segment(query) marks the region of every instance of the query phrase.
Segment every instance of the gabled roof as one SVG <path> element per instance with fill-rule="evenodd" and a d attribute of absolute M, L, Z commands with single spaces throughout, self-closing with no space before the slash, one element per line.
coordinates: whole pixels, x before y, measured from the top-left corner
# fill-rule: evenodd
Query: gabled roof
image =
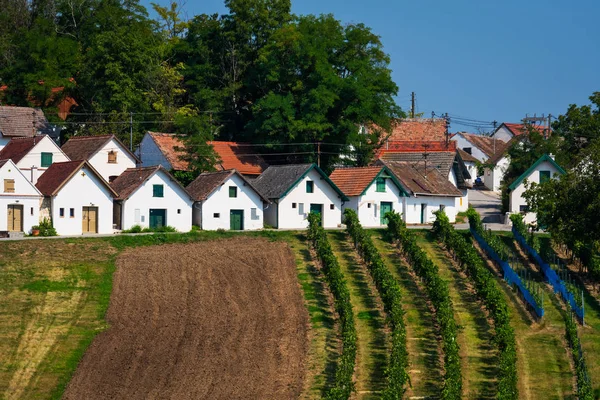
<path fill-rule="evenodd" d="M 63 152 L 72 160 L 89 160 L 109 142 L 114 139 L 122 149 L 138 162 L 140 160 L 114 135 L 99 135 L 95 136 L 72 136 L 62 147 Z"/>
<path fill-rule="evenodd" d="M 422 152 L 455 151 L 457 145 L 456 141 L 423 141 L 419 140 L 403 141 L 395 141 L 387 140 L 376 152 L 376 158 L 379 158 L 383 154 L 389 152 Z"/>
<path fill-rule="evenodd" d="M 189 163 L 181 159 L 184 154 L 183 150 L 184 144 L 179 136 L 172 134 L 153 132 L 148 132 L 148 134 L 152 139 L 158 148 L 165 157 L 173 170 L 182 171 L 189 171 Z"/>
<path fill-rule="evenodd" d="M 111 183 L 110 184 L 111 188 L 119 195 L 114 199 L 119 200 L 126 200 L 141 186 L 151 177 L 160 171 L 166 174 L 169 179 L 182 189 L 184 193 L 191 197 L 185 188 L 162 166 L 158 165 L 158 166 L 135 168 L 128 168 Z"/>
<path fill-rule="evenodd" d="M 345 194 L 329 178 L 316 164 L 293 164 L 291 165 L 286 165 L 270 166 L 257 178 L 253 182 L 254 186 L 266 197 L 270 199 L 279 199 L 284 197 L 313 169 L 317 171 L 322 177 L 340 196 L 344 200 L 348 200 Z"/>
<path fill-rule="evenodd" d="M 112 194 L 115 197 L 119 196 L 102 177 L 87 161 L 77 160 L 78 161 L 73 161 L 54 163 L 40 176 L 36 184 L 36 186 L 41 193 L 45 196 L 55 196 L 65 184 L 81 169 L 85 167 L 89 169 Z"/>
<path fill-rule="evenodd" d="M 259 195 L 263 201 L 270 203 L 270 201 L 246 178 L 234 168 L 233 170 L 220 171 L 214 172 L 202 173 L 192 182 L 186 188 L 194 201 L 204 201 L 220 186 L 233 175 L 237 175 L 244 181 L 245 185 L 249 187 Z"/>
<path fill-rule="evenodd" d="M 446 119 L 415 118 L 413 119 L 405 119 L 399 120 L 392 124 L 392 133 L 388 140 L 392 141 L 444 141 L 446 138 Z"/>
<path fill-rule="evenodd" d="M 491 157 L 504 149 L 506 142 L 489 136 L 475 134 L 463 132 L 456 133 L 461 136 L 471 143 L 474 146 L 481 150 L 488 158 Z"/>
<path fill-rule="evenodd" d="M 497 149 L 496 153 L 486 161 L 486 165 L 487 164 L 495 166 L 503 157 L 507 155 L 508 152 L 512 145 L 524 139 L 527 136 L 513 136 L 508 142 L 504 143 L 500 141 L 497 142 L 502 143 L 501 147 Z"/>
<path fill-rule="evenodd" d="M 46 134 L 50 134 L 52 130 L 42 110 L 26 107 L 0 106 L 0 135 L 7 137 L 33 137 L 39 132 Z"/>
<path fill-rule="evenodd" d="M 424 164 L 413 164 L 405 162 L 401 162 L 379 161 L 387 166 L 406 189 L 417 196 L 462 197 L 462 192 L 451 183 L 446 176 L 442 175 L 438 169 L 429 167 L 426 168 Z"/>
<path fill-rule="evenodd" d="M 498 129 L 500 129 L 500 127 L 505 126 L 512 134 L 516 136 L 524 134 L 528 132 L 527 125 L 523 124 L 511 123 L 502 123 Z M 545 132 L 547 128 L 543 126 L 537 125 L 529 125 L 529 127 L 534 129 L 541 133 Z"/>
<path fill-rule="evenodd" d="M 453 165 L 456 155 L 456 151 L 445 151 L 441 152 L 387 152 L 381 155 L 380 159 L 384 161 L 393 161 L 413 163 L 414 164 L 427 163 L 427 167 L 437 168 L 443 174 L 447 177 Z"/>
<path fill-rule="evenodd" d="M 537 166 L 543 162 L 546 161 L 553 165 L 561 175 L 566 173 L 563 168 L 558 165 L 553 158 L 548 155 L 549 154 L 545 154 L 539 158 L 533 165 L 517 178 L 509 187 L 510 190 L 514 190 L 520 183 L 531 175 L 534 171 Z"/>
<path fill-rule="evenodd" d="M 458 152 L 464 162 L 478 162 L 479 160 L 468 153 L 462 149 L 458 148 L 460 149 L 457 149 Z"/>
<path fill-rule="evenodd" d="M 4 167 L 7 164 L 9 164 L 9 168 L 13 168 L 14 167 L 15 172 L 21 175 L 24 181 L 26 181 L 28 185 L 34 189 L 41 197 L 43 195 L 42 194 L 36 186 L 31 183 L 31 182 L 16 165 L 12 160 L 8 159 L 3 159 L 5 160 L 0 160 L 0 169 Z"/>
<path fill-rule="evenodd" d="M 401 194 L 408 195 L 400 183 L 392 173 L 384 166 L 374 166 L 370 167 L 361 167 L 339 168 L 335 169 L 330 176 L 330 178 L 346 196 L 359 196 L 364 194 L 371 185 L 375 182 L 377 178 L 384 177 L 389 177 L 400 190 Z"/>
<path fill-rule="evenodd" d="M 8 143 L 0 152 L 0 159 L 11 159 L 15 163 L 17 163 L 31 151 L 38 143 L 44 139 L 48 135 L 39 135 L 32 137 L 15 137 L 11 139 Z"/>

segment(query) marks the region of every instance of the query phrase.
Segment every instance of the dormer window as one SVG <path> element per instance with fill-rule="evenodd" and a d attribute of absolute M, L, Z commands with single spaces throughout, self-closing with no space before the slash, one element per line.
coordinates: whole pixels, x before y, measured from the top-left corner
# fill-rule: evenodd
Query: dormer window
<path fill-rule="evenodd" d="M 117 152 L 115 151 L 109 151 L 108 154 L 108 163 L 117 163 Z"/>

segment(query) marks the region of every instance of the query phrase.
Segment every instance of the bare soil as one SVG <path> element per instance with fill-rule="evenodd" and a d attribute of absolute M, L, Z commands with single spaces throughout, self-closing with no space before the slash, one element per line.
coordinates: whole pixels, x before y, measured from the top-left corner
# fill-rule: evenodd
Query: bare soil
<path fill-rule="evenodd" d="M 302 390 L 307 350 L 308 316 L 297 279 L 294 255 L 286 244 L 259 239 L 238 238 L 211 242 L 158 246 L 125 251 L 118 259 L 107 320 L 111 327 L 96 337 L 86 353 L 64 395 L 64 399 L 184 399 L 297 398 Z"/>

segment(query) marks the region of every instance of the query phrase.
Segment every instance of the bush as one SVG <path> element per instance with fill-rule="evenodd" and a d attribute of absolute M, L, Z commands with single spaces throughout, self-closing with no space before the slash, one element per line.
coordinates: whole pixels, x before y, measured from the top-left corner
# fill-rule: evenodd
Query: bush
<path fill-rule="evenodd" d="M 418 245 L 416 236 L 408 230 L 400 215 L 394 212 L 390 212 L 386 216 L 388 220 L 388 235 L 392 241 L 396 241 L 400 244 L 402 252 L 413 267 L 416 274 L 424 281 L 426 294 L 434 307 L 437 319 L 440 325 L 444 355 L 444 366 L 445 372 L 442 399 L 460 399 L 462 395 L 462 378 L 458 343 L 456 341 L 457 331 L 452 302 L 450 298 L 447 282 L 440 277 L 438 268 Z M 440 233 L 450 225 L 449 220 L 445 213 L 440 211 L 433 228 L 434 232 Z"/>
<path fill-rule="evenodd" d="M 328 391 L 326 398 L 340 400 L 349 398 L 354 389 L 353 377 L 357 350 L 356 343 L 357 337 L 349 291 L 337 260 L 332 250 L 324 229 L 321 227 L 319 214 L 310 213 L 308 218 L 309 222 L 308 236 L 321 262 L 323 272 L 330 290 L 334 298 L 335 308 L 340 318 L 342 342 L 342 352 L 336 370 L 334 386 Z"/>
<path fill-rule="evenodd" d="M 404 387 L 409 379 L 407 371 L 408 363 L 408 355 L 406 347 L 406 331 L 403 318 L 404 314 L 402 307 L 400 286 L 392 275 L 374 245 L 371 238 L 361 226 L 355 211 L 346 208 L 344 212 L 344 222 L 358 252 L 366 264 L 369 272 L 375 283 L 387 314 L 392 332 L 392 345 L 390 359 L 387 371 L 387 386 L 383 394 L 383 398 L 397 399 L 402 397 L 404 393 Z"/>
<path fill-rule="evenodd" d="M 57 236 L 57 233 L 55 229 L 52 224 L 51 220 L 47 218 L 43 218 L 39 225 L 34 226 L 33 225 L 32 230 L 39 230 L 39 236 L 48 237 L 53 236 Z"/>
<path fill-rule="evenodd" d="M 139 225 L 133 225 L 130 229 L 126 230 L 123 230 L 122 233 L 149 233 L 153 232 L 157 233 L 176 232 L 178 231 L 173 227 L 169 226 L 164 226 L 152 228 L 148 227 L 143 228 Z"/>

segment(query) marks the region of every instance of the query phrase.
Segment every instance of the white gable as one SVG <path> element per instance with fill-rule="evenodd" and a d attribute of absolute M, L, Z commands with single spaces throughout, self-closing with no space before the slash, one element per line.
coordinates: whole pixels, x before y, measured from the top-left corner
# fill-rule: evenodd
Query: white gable
<path fill-rule="evenodd" d="M 43 136 L 41 140 L 29 151 L 29 153 L 20 160 L 17 165 L 24 173 L 31 182 L 35 184 L 40 176 L 46 171 L 49 166 L 43 166 L 42 161 L 43 154 L 52 154 L 51 162 L 53 163 L 71 161 L 70 159 L 51 138 L 47 136 Z"/>
<path fill-rule="evenodd" d="M 114 137 L 91 157 L 88 161 L 100 174 L 108 183 L 111 177 L 117 177 L 127 169 L 136 167 L 136 160 Z M 109 153 L 114 152 L 115 159 L 109 157 Z M 109 162 L 113 160 L 115 162 Z"/>
<path fill-rule="evenodd" d="M 21 217 L 21 227 L 17 229 L 30 234 L 32 226 L 39 224 L 40 201 L 42 196 L 35 186 L 30 182 L 10 159 L 0 168 L 0 231 L 5 231 L 9 229 L 8 219 L 11 212 L 14 213 L 14 208 L 19 208 Z M 10 191 L 10 186 L 14 186 L 14 191 Z"/>
<path fill-rule="evenodd" d="M 466 148 L 471 150 L 470 154 L 481 162 L 487 161 L 488 157 L 482 150 L 471 142 L 465 137 L 460 133 L 455 134 L 452 139 L 457 142 L 457 147 L 463 150 Z"/>
<path fill-rule="evenodd" d="M 490 137 L 495 138 L 504 142 L 509 142 L 507 141 L 511 140 L 514 135 L 505 125 L 501 125 Z"/>
<path fill-rule="evenodd" d="M 138 148 L 136 154 L 141 161 L 141 166 L 146 167 L 160 165 L 169 171 L 173 168 L 164 155 L 160 150 L 156 143 L 149 133 L 146 133 L 142 139 Z"/>
<path fill-rule="evenodd" d="M 0 169 L 0 193 L 3 196 L 32 196 L 41 197 L 42 195 L 38 190 L 29 180 L 24 174 L 11 160 L 8 160 Z M 14 193 L 4 193 L 4 180 L 14 180 Z"/>

